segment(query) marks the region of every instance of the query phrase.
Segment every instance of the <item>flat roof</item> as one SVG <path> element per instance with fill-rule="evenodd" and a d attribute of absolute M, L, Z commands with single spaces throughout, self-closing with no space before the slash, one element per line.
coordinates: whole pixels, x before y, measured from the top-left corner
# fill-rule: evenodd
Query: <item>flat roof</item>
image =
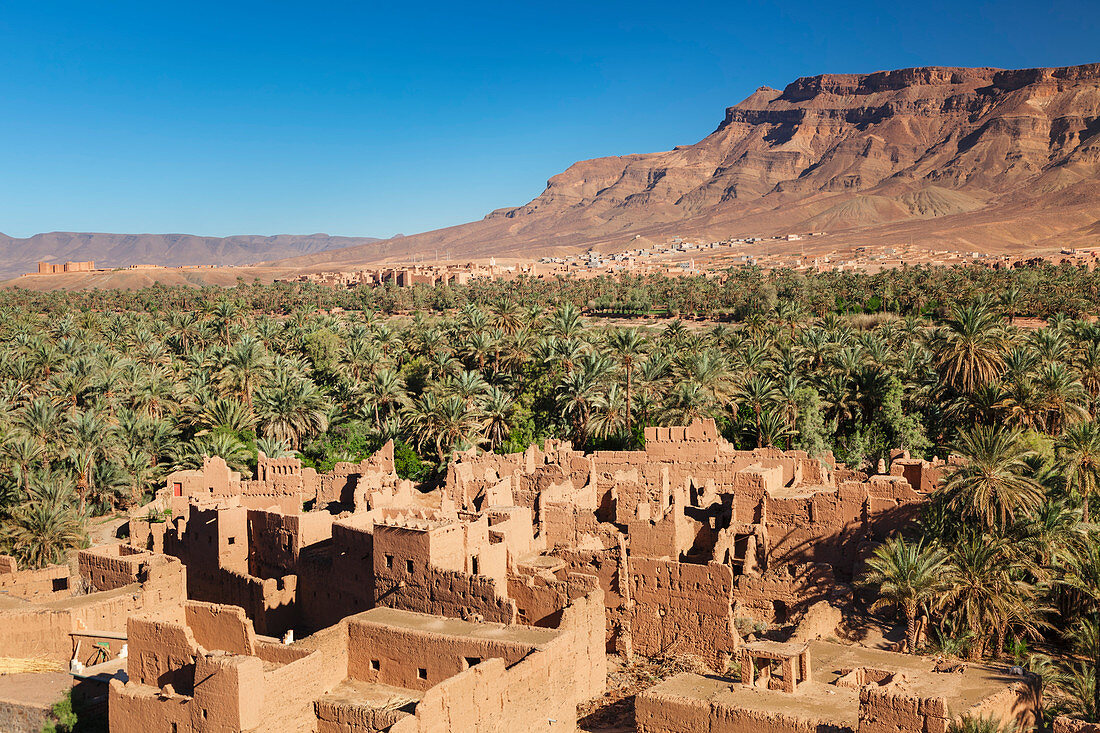
<path fill-rule="evenodd" d="M 560 635 L 558 630 L 514 624 L 510 625 L 491 622 L 475 622 L 384 607 L 378 607 L 356 615 L 351 619 L 351 623 L 362 621 L 411 630 L 472 639 L 509 642 L 539 646 L 550 641 Z"/>
<path fill-rule="evenodd" d="M 680 674 L 643 693 L 659 698 L 684 698 L 704 700 L 714 705 L 788 715 L 796 718 L 855 728 L 858 724 L 859 688 L 835 686 L 835 681 L 850 670 L 861 667 L 905 674 L 907 687 L 918 697 L 945 697 L 950 715 L 961 715 L 978 703 L 1024 678 L 1008 674 L 1006 666 L 965 663 L 961 672 L 935 672 L 935 660 L 930 658 L 815 640 L 809 644 L 812 681 L 799 685 L 794 693 L 748 686 L 714 675 Z"/>

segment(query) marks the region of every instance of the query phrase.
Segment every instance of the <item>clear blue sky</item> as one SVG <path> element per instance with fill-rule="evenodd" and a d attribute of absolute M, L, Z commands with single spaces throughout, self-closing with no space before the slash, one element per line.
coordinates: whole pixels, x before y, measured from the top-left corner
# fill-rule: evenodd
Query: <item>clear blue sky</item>
<path fill-rule="evenodd" d="M 715 129 L 725 110 L 763 84 L 781 87 L 798 76 L 928 65 L 1023 67 L 1100 62 L 1100 4 L 1094 0 L 1054 2 L 674 2 L 441 3 L 427 2 L 63 2 L 11 0 L 0 13 L 0 231 L 21 237 L 42 231 L 182 232 L 211 235 L 327 232 L 331 234 L 377 236 L 422 231 L 479 218 L 494 208 L 524 203 L 541 191 L 546 179 L 580 158 L 660 150 L 696 141 Z"/>

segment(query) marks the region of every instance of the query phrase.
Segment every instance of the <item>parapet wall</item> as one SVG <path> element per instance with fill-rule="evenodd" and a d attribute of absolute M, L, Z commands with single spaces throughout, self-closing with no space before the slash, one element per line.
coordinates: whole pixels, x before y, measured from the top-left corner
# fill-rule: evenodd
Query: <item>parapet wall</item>
<path fill-rule="evenodd" d="M 18 607 L 0 610 L 0 649 L 6 657 L 44 657 L 66 664 L 74 652 L 69 634 L 77 629 L 116 632 L 125 631 L 128 617 L 134 613 L 148 611 L 167 613 L 180 609 L 186 598 L 186 572 L 179 560 L 165 556 L 153 555 L 145 561 L 144 581 L 104 591 L 47 600 Z"/>
<path fill-rule="evenodd" d="M 41 569 L 19 570 L 15 558 L 7 555 L 0 555 L 0 595 L 35 601 L 66 597 L 72 594 L 68 567 L 64 565 L 51 565 Z"/>

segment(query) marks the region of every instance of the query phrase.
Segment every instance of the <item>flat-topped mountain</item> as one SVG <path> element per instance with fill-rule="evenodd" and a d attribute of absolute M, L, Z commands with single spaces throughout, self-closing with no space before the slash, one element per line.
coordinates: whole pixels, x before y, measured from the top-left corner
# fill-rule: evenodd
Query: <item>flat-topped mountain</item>
<path fill-rule="evenodd" d="M 95 261 L 97 267 L 124 267 L 134 264 L 175 265 L 244 265 L 266 260 L 310 254 L 377 241 L 368 237 L 336 237 L 325 234 L 264 236 L 246 235 L 221 238 L 179 234 L 125 234 L 52 232 L 39 234 L 26 238 L 15 238 L 0 234 L 0 275 L 15 275 L 35 271 L 37 262 Z"/>
<path fill-rule="evenodd" d="M 311 267 L 337 267 L 439 253 L 439 257 L 529 256 L 595 245 L 625 245 L 637 234 L 653 237 L 695 235 L 716 237 L 813 231 L 841 234 L 851 243 L 963 244 L 1020 251 L 1031 247 L 1093 244 L 1100 232 L 1100 63 L 1081 66 L 1008 71 L 989 68 L 918 68 L 862 74 L 828 74 L 798 79 L 780 90 L 763 87 L 729 109 L 715 131 L 697 143 L 662 152 L 585 160 L 550 178 L 544 192 L 526 205 L 494 211 L 481 221 L 407 237 L 294 258 L 281 264 Z"/>

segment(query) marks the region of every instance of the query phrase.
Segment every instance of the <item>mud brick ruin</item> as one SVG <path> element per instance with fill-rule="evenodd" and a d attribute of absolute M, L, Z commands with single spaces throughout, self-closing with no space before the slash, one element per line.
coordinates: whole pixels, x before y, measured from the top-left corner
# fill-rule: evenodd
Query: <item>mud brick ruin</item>
<path fill-rule="evenodd" d="M 876 544 L 911 521 L 939 482 L 944 465 L 898 456 L 875 477 L 855 473 L 797 451 L 735 449 L 720 437 L 712 420 L 685 427 L 646 429 L 644 450 L 581 452 L 556 440 L 514 455 L 463 453 L 451 464 L 442 484 L 428 491 L 396 476 L 391 443 L 369 459 L 321 474 L 292 459 L 259 457 L 257 479 L 244 479 L 218 458 L 208 458 L 201 470 L 171 473 L 153 504 L 134 513 L 125 543 L 82 551 L 72 578 L 65 567 L 26 572 L 0 557 L 0 645 L 8 656 L 48 655 L 68 663 L 82 634 L 126 644 L 126 654 L 79 672 L 105 681 L 111 731 L 317 731 L 321 733 L 444 731 L 576 731 L 577 706 L 604 694 L 609 657 L 694 656 L 713 671 L 711 676 L 679 675 L 646 691 L 637 700 L 638 731 L 836 731 L 934 733 L 967 712 L 981 709 L 1027 724 L 1039 708 L 1033 681 L 966 664 L 962 673 L 936 672 L 932 660 L 831 642 L 864 559 Z M 787 641 L 754 638 L 765 626 Z"/>

